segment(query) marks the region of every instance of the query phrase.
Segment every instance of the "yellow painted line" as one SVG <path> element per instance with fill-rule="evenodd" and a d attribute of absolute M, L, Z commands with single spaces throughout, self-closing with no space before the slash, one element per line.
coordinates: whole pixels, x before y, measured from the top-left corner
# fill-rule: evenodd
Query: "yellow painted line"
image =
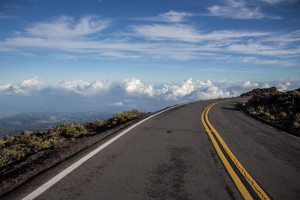
<path fill-rule="evenodd" d="M 207 111 L 208 107 L 203 111 L 201 118 L 201 120 L 212 142 L 214 147 L 218 154 L 225 167 L 241 194 L 245 200 L 250 200 L 254 199 L 252 197 L 239 178 L 227 160 L 225 156 L 221 150 L 217 142 L 213 136 L 211 132 L 206 124 L 204 120 L 204 113 Z"/>
<path fill-rule="evenodd" d="M 221 102 L 217 102 L 210 105 L 204 110 L 202 114 L 204 116 L 205 114 L 205 119 L 207 123 L 207 126 L 203 118 L 202 123 L 206 125 L 203 126 L 206 127 L 205 126 L 213 132 L 222 146 L 223 148 L 236 166 L 252 188 L 256 193 L 260 199 L 265 200 L 270 200 L 270 198 L 268 196 L 263 190 L 251 176 L 238 160 L 231 151 L 226 144 L 222 138 L 212 125 L 208 119 L 208 113 L 212 106 L 225 101 L 219 101 Z"/>

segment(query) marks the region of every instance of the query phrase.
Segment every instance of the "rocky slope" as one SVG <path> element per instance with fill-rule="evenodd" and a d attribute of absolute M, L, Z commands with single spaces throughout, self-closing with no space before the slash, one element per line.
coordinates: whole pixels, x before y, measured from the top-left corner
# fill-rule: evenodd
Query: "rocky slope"
<path fill-rule="evenodd" d="M 242 106 L 245 111 L 253 116 L 279 128 L 296 135 L 300 136 L 300 88 L 295 90 L 284 92 L 277 91 L 277 89 L 273 87 L 274 88 L 260 89 L 256 89 L 241 95 L 242 97 L 249 96 L 253 97 L 246 102 Z"/>

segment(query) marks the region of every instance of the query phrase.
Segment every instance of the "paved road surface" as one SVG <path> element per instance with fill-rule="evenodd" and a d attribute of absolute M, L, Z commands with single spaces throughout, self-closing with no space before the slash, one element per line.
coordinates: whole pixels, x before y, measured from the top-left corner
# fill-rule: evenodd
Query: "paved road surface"
<path fill-rule="evenodd" d="M 178 107 L 165 112 L 152 118 L 141 124 L 124 135 L 88 160 L 47 190 L 37 197 L 37 199 L 164 199 L 242 199 L 242 196 L 227 172 L 217 154 L 201 122 L 201 114 L 207 106 L 217 100 L 203 101 Z M 292 136 L 260 123 L 235 108 L 235 104 L 239 99 L 214 105 L 209 112 L 209 120 L 224 140 L 233 153 L 256 181 L 272 199 L 300 199 L 300 138 Z M 77 160 L 88 152 L 83 152 L 67 162 L 63 163 L 31 181 L 9 195 L 4 199 L 21 199 Z"/>

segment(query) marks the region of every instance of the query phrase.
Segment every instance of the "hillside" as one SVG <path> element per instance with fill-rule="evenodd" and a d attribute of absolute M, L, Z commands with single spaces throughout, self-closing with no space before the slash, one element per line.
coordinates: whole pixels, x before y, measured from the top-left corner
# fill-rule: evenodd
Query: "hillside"
<path fill-rule="evenodd" d="M 245 102 L 242 106 L 246 112 L 257 118 L 262 120 L 272 125 L 296 135 L 300 136 L 300 88 L 295 90 L 284 92 L 276 91 L 278 90 L 274 87 L 270 88 L 264 89 L 255 89 L 249 92 L 242 94 L 241 97 L 252 96 L 252 98 Z"/>

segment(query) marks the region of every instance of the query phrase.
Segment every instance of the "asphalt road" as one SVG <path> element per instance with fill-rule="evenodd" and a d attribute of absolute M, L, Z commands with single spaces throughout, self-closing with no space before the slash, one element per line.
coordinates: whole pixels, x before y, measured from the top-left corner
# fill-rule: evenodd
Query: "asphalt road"
<path fill-rule="evenodd" d="M 241 195 L 218 156 L 201 122 L 201 114 L 207 106 L 218 100 L 209 100 L 180 106 L 153 117 L 133 129 L 96 154 L 37 197 L 37 199 L 166 199 L 243 199 Z M 300 138 L 284 133 L 259 122 L 236 109 L 235 103 L 242 100 L 236 100 L 225 102 L 213 106 L 208 115 L 210 121 L 233 153 L 256 181 L 272 199 L 300 199 Z M 21 199 L 93 149 L 92 148 L 84 152 L 48 171 L 44 174 L 35 178 L 8 195 L 5 199 Z M 102 141 L 99 146 L 106 142 Z"/>

